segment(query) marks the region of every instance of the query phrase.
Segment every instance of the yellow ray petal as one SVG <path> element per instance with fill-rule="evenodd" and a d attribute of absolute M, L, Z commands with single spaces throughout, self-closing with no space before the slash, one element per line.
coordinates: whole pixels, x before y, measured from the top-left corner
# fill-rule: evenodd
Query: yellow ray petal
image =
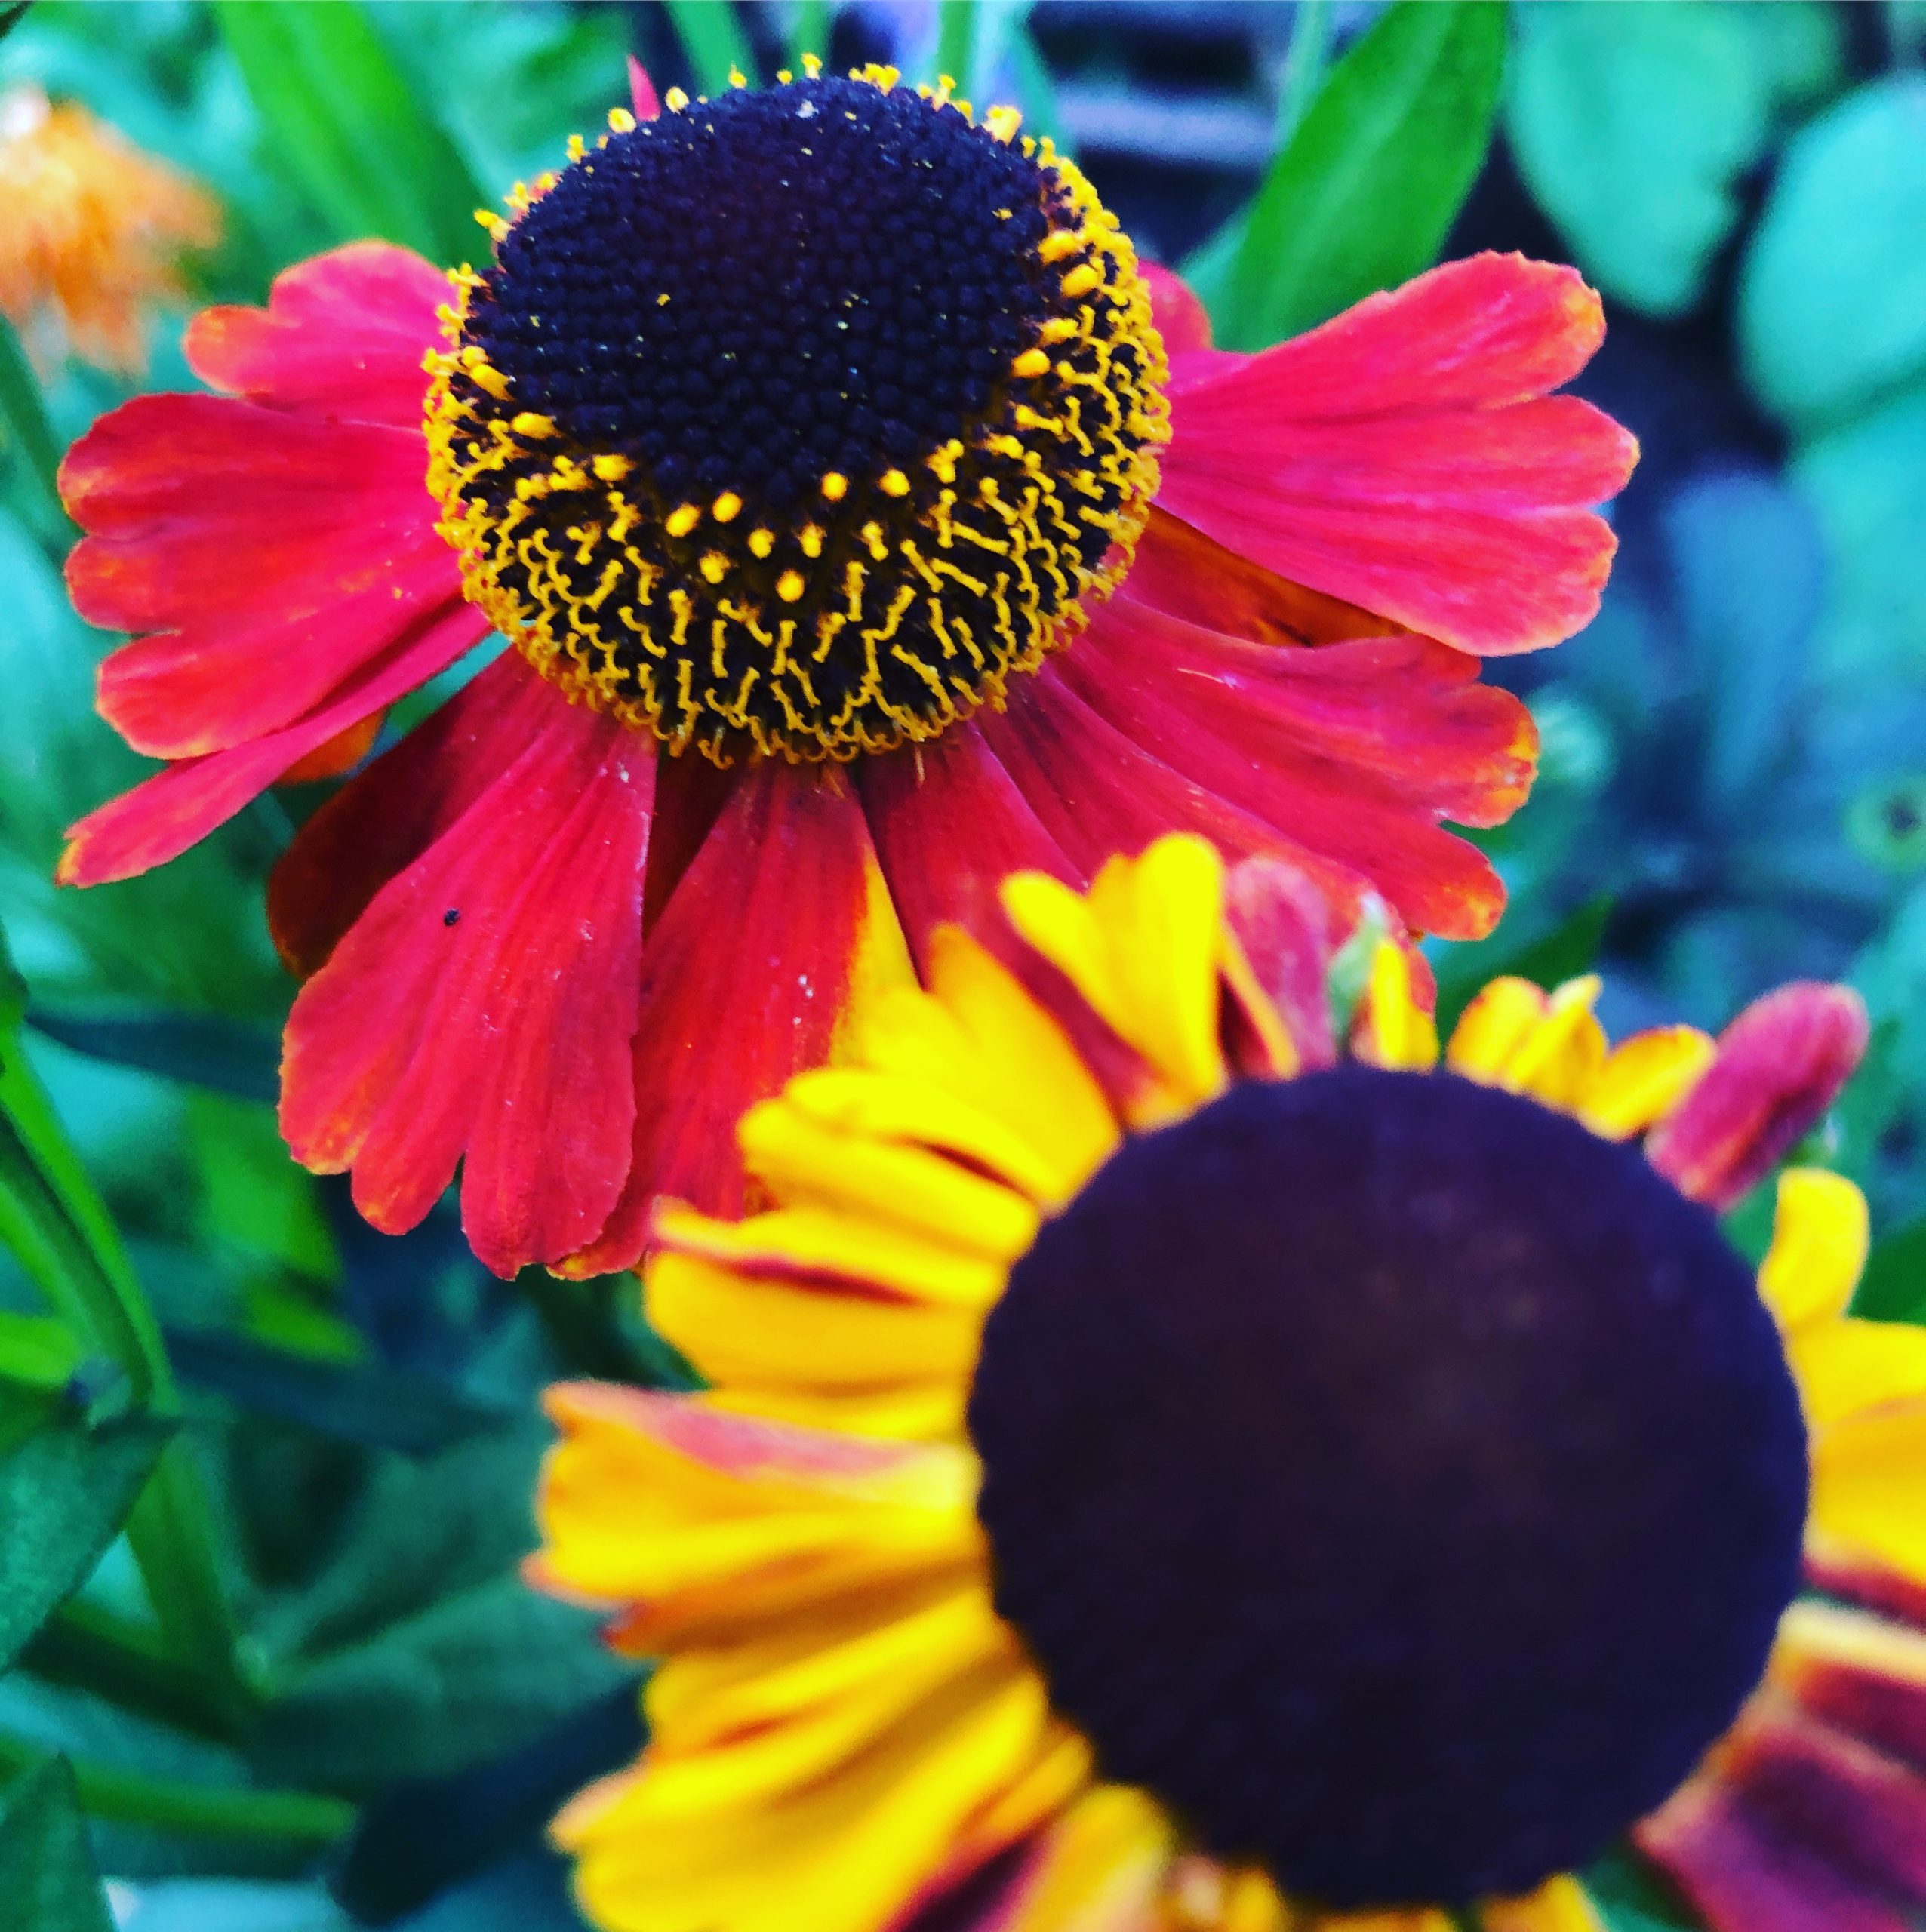
<path fill-rule="evenodd" d="M 1633 1035 L 1609 1053 L 1577 1107 L 1578 1117 L 1594 1132 L 1608 1139 L 1622 1140 L 1643 1133 L 1679 1105 L 1710 1064 L 1716 1048 L 1712 1038 L 1695 1028 L 1678 1026 L 1648 1030 Z"/>
<path fill-rule="evenodd" d="M 746 1162 L 785 1205 L 825 1205 L 898 1226 L 939 1244 L 1007 1263 L 1022 1253 L 1034 1238 L 1040 1219 L 1033 1202 L 1014 1190 L 925 1149 L 835 1131 L 783 1098 L 760 1102 L 742 1118 L 737 1135 Z"/>
<path fill-rule="evenodd" d="M 1845 1177 L 1820 1168 L 1788 1168 L 1779 1179 L 1772 1241 L 1758 1274 L 1759 1290 L 1783 1330 L 1789 1334 L 1844 1314 L 1863 1272 L 1870 1242 L 1867 1205 L 1859 1189 Z"/>
<path fill-rule="evenodd" d="M 1604 1922 L 1577 1880 L 1568 1875 L 1552 1878 L 1528 1896 L 1515 1899 L 1488 1900 L 1480 1908 L 1481 1932 L 1604 1932 Z"/>
<path fill-rule="evenodd" d="M 1006 1271 L 1001 1265 L 977 1254 L 962 1252 L 903 1229 L 817 1206 L 780 1209 L 737 1223 L 713 1220 L 678 1204 L 665 1203 L 657 1208 L 654 1232 L 660 1247 L 731 1265 L 745 1274 L 808 1281 L 828 1292 L 841 1287 L 860 1294 L 870 1287 L 913 1300 L 980 1312 L 992 1305 L 1002 1291 Z"/>
<path fill-rule="evenodd" d="M 1025 1778 L 1051 1736 L 1036 1681 L 1024 1675 L 993 1687 L 967 1684 L 830 1777 L 817 1780 L 785 1801 L 725 1807 L 665 1829 L 637 1829 L 623 1810 L 650 1782 L 646 1769 L 617 1806 L 587 1819 L 565 1817 L 569 1846 L 579 1852 L 578 1890 L 590 1918 L 617 1932 L 797 1932 L 798 1927 L 835 1927 L 838 1932 L 881 1932 L 943 1862 L 965 1820 Z"/>
<path fill-rule="evenodd" d="M 1872 1555 L 1914 1583 L 1926 1586 L 1926 1400 L 1916 1400 L 1850 1417 L 1826 1432 L 1814 1445 L 1811 1521 L 1820 1535 L 1848 1555 Z"/>
<path fill-rule="evenodd" d="M 1926 1328 L 1850 1319 L 1809 1326 L 1789 1339 L 1787 1354 L 1800 1390 L 1809 1429 L 1821 1434 L 1851 1417 L 1908 1398 L 1926 1398 Z M 1926 1509 L 1926 1491 L 1921 1491 L 1921 1506 Z"/>
<path fill-rule="evenodd" d="M 1428 1071 L 1436 1065 L 1438 1057 L 1438 1038 L 1434 1017 L 1420 1009 L 1414 998 L 1411 961 L 1402 949 L 1389 940 L 1383 940 L 1374 954 L 1365 1002 L 1353 1043 L 1354 1056 L 1368 1063 L 1384 1068 Z"/>
<path fill-rule="evenodd" d="M 1174 1832 L 1170 1821 L 1153 1801 L 1137 1790 L 1103 1785 L 1084 1795 L 1052 1830 L 1041 1850 L 1039 1866 L 1008 1921 L 1008 1932 L 1139 1932 L 1151 1922 L 1150 1913 L 1174 1855 Z"/>
<path fill-rule="evenodd" d="M 774 1279 L 681 1252 L 662 1251 L 651 1259 L 648 1276 L 648 1303 L 651 1321 L 712 1381 L 731 1389 L 746 1384 L 821 1390 L 967 1379 L 974 1364 L 981 1327 L 974 1310 L 880 1294 L 850 1294 L 816 1283 Z"/>
<path fill-rule="evenodd" d="M 826 1068 L 801 1075 L 792 1080 L 782 1094 L 785 1103 L 838 1132 L 916 1144 L 954 1154 L 992 1173 L 1039 1203 L 1054 1205 L 1066 1197 L 1057 1165 L 1041 1155 L 1029 1138 L 965 1096 L 921 1080 L 871 1068 Z"/>
<path fill-rule="evenodd" d="M 1520 1045 L 1544 1017 L 1549 1002 L 1540 989 L 1521 978 L 1504 975 L 1487 983 L 1469 1004 L 1453 1031 L 1446 1052 L 1447 1063 L 1453 1071 L 1482 1083 L 1496 1084 Z"/>

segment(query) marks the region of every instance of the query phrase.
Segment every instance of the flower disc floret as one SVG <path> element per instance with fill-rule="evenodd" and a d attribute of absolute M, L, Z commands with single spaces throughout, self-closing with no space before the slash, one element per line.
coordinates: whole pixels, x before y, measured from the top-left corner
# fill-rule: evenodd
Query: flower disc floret
<path fill-rule="evenodd" d="M 577 700 L 725 764 L 746 753 L 813 762 L 928 739 L 986 702 L 1081 629 L 1086 604 L 1121 574 L 1147 515 L 1167 428 L 1165 356 L 1131 246 L 1074 165 L 995 111 L 980 125 L 946 92 L 903 89 L 885 69 L 733 91 L 639 124 L 618 114 L 612 133 L 516 200 L 484 272 L 463 273 L 426 404 L 431 477 L 470 595 L 540 672 Z"/>
<path fill-rule="evenodd" d="M 1247 1084 L 1183 1122 L 1126 1144 L 1019 1261 L 987 1321 L 969 1411 L 1001 1612 L 1023 1633 L 1060 1709 L 1091 1740 L 1105 1775 L 1154 1791 L 1221 1858 L 1258 1863 L 1297 1894 L 1346 1909 L 1516 1894 L 1592 1859 L 1681 1782 L 1758 1683 L 1780 1615 L 1797 1590 L 1808 1487 L 1805 1429 L 1783 1346 L 1748 1268 L 1704 1208 L 1684 1198 L 1639 1154 L 1524 1098 L 1456 1078 L 1347 1066 L 1283 1084 Z"/>

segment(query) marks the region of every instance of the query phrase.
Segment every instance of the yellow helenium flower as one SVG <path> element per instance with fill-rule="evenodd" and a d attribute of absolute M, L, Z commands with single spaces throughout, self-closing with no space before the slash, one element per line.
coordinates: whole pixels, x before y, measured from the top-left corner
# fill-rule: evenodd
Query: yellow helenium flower
<path fill-rule="evenodd" d="M 805 1075 L 743 1119 L 743 1150 L 774 1205 L 739 1223 L 663 1206 L 647 1288 L 651 1316 L 714 1385 L 697 1395 L 580 1383 L 556 1389 L 537 1581 L 617 1612 L 616 1643 L 656 1659 L 644 1760 L 578 1797 L 557 1823 L 589 1916 L 617 1932 L 1586 1932 L 1602 1924 L 1580 1873 L 1626 1838 L 1717 1932 L 1903 1927 L 1926 1887 L 1926 1334 L 1847 1313 L 1868 1244 L 1865 1203 L 1848 1180 L 1812 1168 L 1782 1174 L 1771 1250 L 1755 1275 L 1717 1223 L 1828 1106 L 1865 1041 L 1863 1011 L 1841 989 L 1797 985 L 1758 1001 L 1717 1041 L 1680 1027 L 1609 1043 L 1591 1011 L 1598 983 L 1490 985 L 1439 1050 L 1401 951 L 1378 950 L 1358 1015 L 1337 1038 L 1327 995 L 1330 918 L 1300 878 L 1266 861 L 1225 871 L 1202 842 L 1177 836 L 1108 866 L 1086 895 L 1035 874 L 1006 881 L 1001 956 L 952 930 L 935 946 L 926 987 L 884 1001 L 851 1064 Z"/>
<path fill-rule="evenodd" d="M 221 232 L 219 205 L 208 192 L 181 172 L 139 149 L 76 103 L 51 103 L 41 88 L 29 83 L 0 94 L 0 310 L 22 334 L 38 362 L 52 367 L 69 349 L 84 360 L 125 374 L 138 374 L 147 364 L 143 321 L 149 309 L 185 293 L 174 264 L 183 250 L 212 247 Z"/>

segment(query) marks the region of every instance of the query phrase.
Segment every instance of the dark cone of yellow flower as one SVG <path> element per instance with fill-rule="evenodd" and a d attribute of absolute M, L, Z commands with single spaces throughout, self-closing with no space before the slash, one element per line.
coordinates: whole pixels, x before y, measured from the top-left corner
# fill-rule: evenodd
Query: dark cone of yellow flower
<path fill-rule="evenodd" d="M 814 75 L 767 91 L 737 91 L 617 130 L 525 198 L 485 273 L 467 278 L 451 351 L 434 358 L 430 474 L 471 595 L 537 669 L 580 701 L 725 763 L 746 752 L 815 761 L 928 738 L 988 700 L 1080 628 L 1085 605 L 1125 566 L 1158 480 L 1155 451 L 1166 435 L 1164 354 L 1131 247 L 1075 167 L 995 114 L 983 126 L 943 96 Z"/>
<path fill-rule="evenodd" d="M 1248 1083 L 1183 1122 L 1126 1144 L 1020 1258 L 986 1324 L 969 1410 L 1000 1612 L 1023 1633 L 1059 1709 L 1092 1741 L 1103 1775 L 1153 1791 L 1219 1857 L 1259 1863 L 1294 1893 L 1346 1910 L 1518 1894 L 1590 1860 L 1681 1784 L 1759 1681 L 1780 1615 L 1797 1590 L 1808 1472 L 1799 1398 L 1771 1317 L 1712 1213 L 1683 1195 L 1641 1155 L 1520 1097 L 1458 1078 L 1348 1066 L 1279 1084 Z"/>

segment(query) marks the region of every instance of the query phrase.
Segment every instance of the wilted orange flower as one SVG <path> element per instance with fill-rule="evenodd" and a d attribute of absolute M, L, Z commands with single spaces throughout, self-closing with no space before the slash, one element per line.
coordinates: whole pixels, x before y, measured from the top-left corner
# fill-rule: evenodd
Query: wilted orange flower
<path fill-rule="evenodd" d="M 220 234 L 220 207 L 212 195 L 186 175 L 142 151 L 75 103 L 52 103 L 37 84 L 21 85 L 0 94 L 0 202 L 7 211 L 0 226 L 0 309 L 21 333 L 35 361 L 48 367 L 69 352 L 106 369 L 137 374 L 147 362 L 141 320 L 149 306 L 185 293 L 174 266 L 182 250 L 212 246 Z"/>

